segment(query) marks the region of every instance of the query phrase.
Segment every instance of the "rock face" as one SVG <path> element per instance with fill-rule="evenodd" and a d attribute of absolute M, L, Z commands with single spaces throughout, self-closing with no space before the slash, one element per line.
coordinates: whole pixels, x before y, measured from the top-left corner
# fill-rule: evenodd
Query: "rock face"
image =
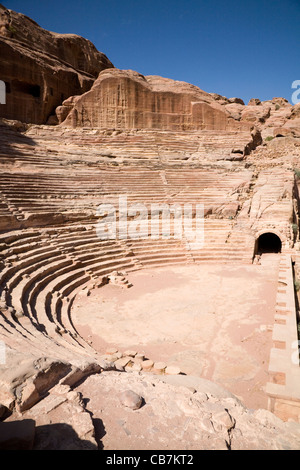
<path fill-rule="evenodd" d="M 190 376 L 178 376 L 167 379 L 161 376 L 154 376 L 135 373 L 125 373 L 109 371 L 90 376 L 75 390 L 88 400 L 88 410 L 93 416 L 95 425 L 102 423 L 97 433 L 101 438 L 101 447 L 105 450 L 154 450 L 178 449 L 217 450 L 267 450 L 298 449 L 300 442 L 300 423 L 285 423 L 268 411 L 260 409 L 255 411 L 247 409 L 239 400 L 221 387 L 206 380 Z M 140 408 L 129 406 L 133 402 L 127 398 L 127 406 L 120 399 L 120 395 L 123 397 L 128 395 L 136 397 L 143 396 L 144 402 Z"/>
<path fill-rule="evenodd" d="M 170 131 L 249 131 L 255 126 L 265 137 L 274 136 L 299 135 L 299 106 L 293 106 L 281 97 L 262 102 L 254 97 L 246 106 L 241 98 L 229 98 L 213 93 L 208 93 L 190 84 L 156 76 L 144 76 L 132 70 L 117 70 L 105 55 L 97 50 L 91 42 L 75 34 L 61 34 L 48 31 L 40 27 L 36 22 L 24 15 L 5 8 L 0 4 L 0 44 L 1 66 L 0 80 L 4 81 L 6 86 L 6 104 L 0 106 L 0 118 L 19 120 L 24 123 L 51 124 L 63 123 L 67 126 L 78 127 L 96 127 L 102 129 L 116 129 L 124 131 L 135 129 L 156 129 Z"/>
<path fill-rule="evenodd" d="M 100 71 L 113 66 L 106 56 L 97 50 L 90 41 L 74 34 L 59 34 L 45 30 L 32 20 L 26 16 L 7 9 L 0 4 L 0 42 L 1 72 L 0 79 L 6 83 L 6 105 L 1 107 L 1 117 L 19 120 L 23 122 L 40 124 L 45 123 L 56 107 L 71 95 L 81 94 L 89 90 Z"/>
<path fill-rule="evenodd" d="M 300 424 L 295 422 L 284 422 L 265 409 L 251 410 L 245 407 L 239 399 L 219 385 L 199 377 L 181 375 L 175 376 L 165 376 L 134 372 L 119 372 L 100 367 L 90 367 L 85 361 L 73 364 L 44 357 L 33 360 L 26 354 L 22 356 L 11 350 L 9 365 L 1 370 L 0 403 L 10 391 L 20 405 L 29 382 L 41 393 L 24 408 L 11 409 L 11 415 L 0 420 L 0 450 L 121 450 L 164 450 L 168 449 L 211 450 L 297 450 L 300 444 Z"/>
<path fill-rule="evenodd" d="M 196 131 L 234 132 L 238 133 L 254 131 L 259 137 L 254 146 L 262 144 L 260 133 L 265 137 L 272 135 L 299 135 L 299 106 L 292 106 L 285 98 L 276 98 L 262 102 L 257 99 L 250 100 L 247 107 L 240 98 L 228 98 L 212 93 L 208 93 L 193 85 L 157 76 L 144 76 L 135 71 L 111 68 L 102 71 L 90 90 L 83 94 L 70 97 L 63 102 L 56 110 L 57 121 L 65 126 L 74 127 L 86 127 L 126 131 L 133 130 L 157 130 L 173 132 Z"/>
<path fill-rule="evenodd" d="M 154 129 L 180 131 L 207 130 L 242 130 L 251 129 L 249 123 L 241 123 L 232 119 L 222 106 L 214 100 L 212 96 L 195 86 L 156 76 L 144 76 L 134 71 L 129 70 L 109 69 L 100 73 L 91 90 L 81 96 L 63 103 L 63 107 L 58 109 L 57 116 L 60 121 L 68 114 L 63 124 L 75 127 L 79 126 L 126 130 L 131 129 Z"/>

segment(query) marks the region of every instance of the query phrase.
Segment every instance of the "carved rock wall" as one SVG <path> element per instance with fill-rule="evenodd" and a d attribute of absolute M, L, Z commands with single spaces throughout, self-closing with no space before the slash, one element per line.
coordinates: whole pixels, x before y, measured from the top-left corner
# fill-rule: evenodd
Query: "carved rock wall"
<path fill-rule="evenodd" d="M 75 127 L 91 127 L 127 130 L 132 129 L 156 129 L 178 131 L 207 130 L 246 130 L 250 129 L 249 123 L 242 123 L 234 120 L 226 112 L 209 94 L 196 87 L 183 82 L 179 82 L 169 79 L 151 76 L 147 77 L 130 70 L 120 70 L 115 68 L 101 72 L 90 91 L 73 100 L 72 104 L 69 100 L 60 107 L 57 111 L 58 118 L 67 116 L 64 122 L 65 125 Z"/>
<path fill-rule="evenodd" d="M 9 119 L 16 119 L 23 122 L 40 124 L 46 122 L 50 115 L 54 113 L 55 108 L 71 95 L 81 94 L 89 90 L 101 70 L 114 66 L 103 53 L 99 52 L 91 42 L 84 38 L 73 34 L 59 34 L 45 30 L 32 20 L 24 15 L 11 11 L 0 5 L 0 54 L 1 60 L 0 77 L 6 84 L 6 104 L 0 107 L 0 116 Z"/>

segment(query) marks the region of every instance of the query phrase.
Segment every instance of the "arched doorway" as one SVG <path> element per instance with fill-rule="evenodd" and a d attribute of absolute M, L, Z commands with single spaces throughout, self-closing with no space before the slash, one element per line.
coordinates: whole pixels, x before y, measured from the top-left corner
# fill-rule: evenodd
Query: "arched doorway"
<path fill-rule="evenodd" d="M 262 234 L 261 234 L 256 241 L 256 248 L 255 252 L 257 255 L 261 255 L 265 253 L 280 253 L 282 248 L 282 244 L 281 240 L 277 234 L 271 232 L 267 232 Z"/>

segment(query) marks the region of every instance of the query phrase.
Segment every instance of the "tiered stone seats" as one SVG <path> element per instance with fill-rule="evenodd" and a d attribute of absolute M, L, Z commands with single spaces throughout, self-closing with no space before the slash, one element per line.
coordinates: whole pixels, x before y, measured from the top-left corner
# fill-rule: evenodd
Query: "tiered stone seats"
<path fill-rule="evenodd" d="M 5 337 L 11 341 L 32 345 L 32 351 L 50 352 L 65 357 L 94 354 L 93 349 L 78 334 L 72 322 L 72 305 L 77 294 L 83 290 L 87 293 L 94 287 L 102 285 L 114 271 L 125 272 L 174 264 L 252 262 L 255 239 L 249 223 L 255 222 L 257 201 L 271 203 L 278 200 L 285 208 L 289 198 L 282 197 L 282 188 L 291 188 L 291 175 L 278 176 L 278 180 L 271 191 L 260 194 L 259 188 L 265 177 L 255 180 L 251 171 L 242 166 L 213 165 L 220 158 L 228 158 L 233 147 L 237 149 L 239 137 L 233 132 L 215 135 L 208 131 L 201 133 L 168 133 L 162 132 L 102 133 L 94 129 L 89 130 L 32 126 L 26 134 L 33 142 L 25 144 L 16 139 L 9 148 L 4 151 L 3 170 L 0 176 L 0 241 L 0 282 L 1 290 L 0 327 Z M 127 209 L 139 209 L 135 204 L 142 204 L 147 211 L 148 225 L 141 230 L 140 236 L 101 240 L 97 234 L 97 207 L 103 203 L 111 203 L 116 210 L 116 222 L 119 222 L 120 196 L 126 197 Z M 170 228 L 171 234 L 164 233 L 158 215 L 162 204 L 192 207 L 194 216 L 197 204 L 202 204 L 204 211 L 204 244 L 199 246 L 192 243 L 186 231 L 180 239 L 173 236 L 174 220 L 171 215 Z M 246 214 L 243 204 L 248 195 L 254 195 L 254 201 Z M 202 157 L 211 153 L 210 164 L 198 164 Z M 155 239 L 151 230 L 159 227 L 159 236 Z M 154 203 L 158 213 L 151 213 Z M 129 218 L 130 223 L 134 217 L 134 211 Z"/>
<path fill-rule="evenodd" d="M 20 222 L 29 220 L 24 226 L 47 225 L 52 222 L 59 223 L 68 220 L 78 220 L 95 216 L 98 205 L 104 202 L 114 204 L 117 208 L 119 196 L 126 195 L 128 204 L 142 203 L 149 207 L 153 203 L 160 203 L 164 202 L 170 204 L 202 203 L 208 208 L 214 209 L 228 203 L 237 201 L 240 186 L 249 185 L 250 172 L 246 171 L 236 174 L 220 171 L 212 173 L 196 169 L 192 172 L 184 169 L 176 179 L 176 170 L 162 170 L 125 168 L 116 170 L 102 165 L 95 172 L 74 174 L 72 180 L 65 174 L 51 174 L 3 173 L 0 178 L 0 191 L 10 206 L 14 208 L 16 220 Z"/>
<path fill-rule="evenodd" d="M 1 253 L 5 261 L 1 272 L 2 304 L 3 309 L 1 326 L 5 329 L 7 322 L 14 327 L 22 337 L 30 338 L 34 337 L 36 342 L 41 335 L 52 338 L 57 345 L 68 345 L 69 350 L 87 346 L 76 333 L 72 324 L 71 311 L 72 302 L 77 292 L 88 285 L 100 285 L 103 278 L 114 271 L 127 271 L 139 269 L 143 267 L 154 267 L 171 264 L 215 261 L 219 260 L 232 262 L 233 255 L 224 242 L 231 221 L 221 221 L 216 225 L 207 219 L 209 231 L 214 234 L 215 240 L 209 237 L 201 250 L 191 250 L 186 240 L 163 239 L 155 240 L 148 236 L 143 238 L 122 240 L 98 240 L 95 225 L 85 226 L 75 226 L 2 234 L 1 239 Z M 235 252 L 234 259 L 242 260 L 245 252 Z M 219 228 L 223 224 L 223 231 Z"/>
<path fill-rule="evenodd" d="M 3 196 L 4 195 L 1 195 L 0 204 L 0 230 L 6 229 L 8 226 L 12 228 L 17 228 L 19 225 L 16 212 L 13 208 L 9 207 L 9 205 Z"/>
<path fill-rule="evenodd" d="M 207 161 L 215 161 L 233 157 L 231 151 L 243 153 L 251 138 L 248 131 L 212 131 L 204 130 L 200 133 L 195 131 L 185 132 L 177 132 L 154 130 L 126 132 L 112 130 L 104 131 L 97 129 L 78 128 L 74 129 L 58 126 L 49 130 L 48 126 L 32 126 L 26 133 L 27 137 L 33 139 L 37 145 L 34 158 L 38 166 L 43 166 L 43 158 L 48 167 L 62 165 L 66 159 L 78 165 L 84 158 L 84 163 L 92 165 L 96 162 L 110 162 L 118 161 L 122 163 L 127 162 L 132 165 L 155 164 L 173 165 L 177 163 L 181 164 L 187 161 L 195 161 L 205 165 Z M 63 149 L 60 143 L 63 138 L 64 144 Z M 23 160 L 26 165 L 26 159 Z"/>
<path fill-rule="evenodd" d="M 58 248 L 48 243 L 41 232 L 27 233 L 17 233 L 13 236 L 2 236 L 2 255 L 9 254 L 6 265 L 1 273 L 1 287 L 2 291 L 1 298 L 2 302 L 1 306 L 2 316 L 0 323 L 4 331 L 13 328 L 15 340 L 19 339 L 32 342 L 40 351 L 45 349 L 51 352 L 52 344 L 59 346 L 68 353 L 74 346 L 77 353 L 88 354 L 81 351 L 83 345 L 73 337 L 72 332 L 62 338 L 55 314 L 51 314 L 46 303 L 42 304 L 40 300 L 50 279 L 55 279 L 58 284 L 58 274 L 67 273 L 73 269 L 74 262 L 63 254 Z M 89 275 L 85 274 L 84 283 L 91 279 Z M 52 292 L 50 284 L 46 295 Z M 89 346 L 85 344 L 83 351 L 87 351 Z M 81 267 L 79 271 L 82 277 L 83 272 Z"/>

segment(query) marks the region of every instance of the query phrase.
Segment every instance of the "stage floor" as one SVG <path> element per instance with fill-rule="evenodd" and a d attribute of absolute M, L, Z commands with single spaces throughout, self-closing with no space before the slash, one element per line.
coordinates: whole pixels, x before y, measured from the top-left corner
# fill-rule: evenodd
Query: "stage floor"
<path fill-rule="evenodd" d="M 272 346 L 272 335 L 277 287 L 279 256 L 273 254 L 261 265 L 195 265 L 173 266 L 151 269 L 146 269 L 126 274 L 132 287 L 127 289 L 111 284 L 92 290 L 88 297 L 83 290 L 75 300 L 72 311 L 72 320 L 77 331 L 92 344 L 97 351 L 104 354 L 106 348 L 112 346 L 121 351 L 132 349 L 142 352 L 153 361 L 160 361 L 179 366 L 183 373 L 202 377 L 217 382 L 240 398 L 248 408 L 267 408 L 267 398 L 264 392 L 265 385 L 268 380 L 268 369 L 269 353 Z"/>

